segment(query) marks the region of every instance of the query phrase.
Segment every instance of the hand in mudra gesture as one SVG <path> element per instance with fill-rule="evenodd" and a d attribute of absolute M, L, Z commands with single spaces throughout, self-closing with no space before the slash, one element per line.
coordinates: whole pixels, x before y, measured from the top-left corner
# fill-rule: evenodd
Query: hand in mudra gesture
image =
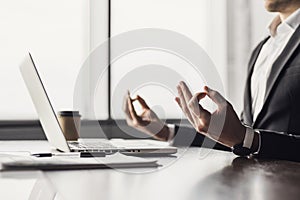
<path fill-rule="evenodd" d="M 126 120 L 128 125 L 137 129 L 138 130 L 150 135 L 157 139 L 164 141 L 167 141 L 169 137 L 169 129 L 167 125 L 161 120 L 160 120 L 156 114 L 147 104 L 143 98 L 138 95 L 137 97 L 132 99 L 129 92 L 128 92 L 124 99 L 124 104 L 123 108 L 126 115 Z M 140 115 L 137 114 L 133 104 L 134 101 L 138 101 L 142 107 L 143 111 Z"/>
<path fill-rule="evenodd" d="M 196 130 L 200 133 L 212 139 L 229 147 L 231 147 L 242 142 L 245 134 L 246 128 L 240 121 L 237 115 L 232 106 L 220 93 L 205 86 L 204 88 L 204 92 L 200 92 L 192 95 L 188 87 L 184 82 L 180 82 L 177 87 L 178 93 L 178 97 L 175 99 L 185 115 Z M 217 110 L 211 113 L 202 106 L 200 102 L 206 96 L 210 98 L 217 106 Z"/>

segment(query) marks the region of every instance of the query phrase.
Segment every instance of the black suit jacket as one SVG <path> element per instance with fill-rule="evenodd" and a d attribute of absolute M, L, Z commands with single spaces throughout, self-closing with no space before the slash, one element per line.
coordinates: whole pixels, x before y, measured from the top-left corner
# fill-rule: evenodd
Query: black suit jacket
<path fill-rule="evenodd" d="M 261 148 L 257 157 L 283 159 L 300 161 L 300 27 L 299 25 L 295 32 L 290 39 L 282 52 L 273 64 L 270 75 L 267 81 L 266 92 L 263 107 L 256 120 L 253 122 L 252 110 L 251 93 L 250 89 L 251 81 L 254 65 L 263 46 L 270 37 L 265 38 L 254 50 L 251 56 L 248 67 L 248 75 L 245 89 L 244 102 L 244 109 L 241 116 L 241 121 L 245 124 L 261 132 Z M 188 139 L 183 139 L 184 135 L 182 134 L 175 139 L 175 145 L 189 142 L 193 139 L 192 145 L 203 145 L 204 138 L 201 134 L 197 134 L 193 131 L 186 129 L 185 132 Z M 218 144 L 214 148 L 225 150 L 231 150 L 219 144 Z"/>

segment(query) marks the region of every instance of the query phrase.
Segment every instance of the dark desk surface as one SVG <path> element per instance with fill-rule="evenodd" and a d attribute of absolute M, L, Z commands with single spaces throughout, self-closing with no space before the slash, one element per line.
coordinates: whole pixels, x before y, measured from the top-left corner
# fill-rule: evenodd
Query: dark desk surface
<path fill-rule="evenodd" d="M 158 158 L 159 162 L 164 165 L 160 168 L 136 169 L 117 169 L 95 170 L 65 171 L 43 172 L 38 171 L 24 172 L 0 172 L 0 199 L 41 199 L 55 199 L 95 199 L 112 200 L 129 199 L 133 200 L 158 199 L 186 200 L 201 199 L 270 199 L 274 200 L 279 199 L 300 199 L 300 163 L 284 161 L 258 161 L 239 158 L 230 153 L 197 148 L 186 149 L 180 149 L 179 154 L 175 157 L 170 157 Z M 0 151 L 4 151 L 14 150 L 17 146 L 19 150 L 29 150 L 33 151 L 49 149 L 45 141 L 34 141 L 20 142 L 0 142 Z"/>

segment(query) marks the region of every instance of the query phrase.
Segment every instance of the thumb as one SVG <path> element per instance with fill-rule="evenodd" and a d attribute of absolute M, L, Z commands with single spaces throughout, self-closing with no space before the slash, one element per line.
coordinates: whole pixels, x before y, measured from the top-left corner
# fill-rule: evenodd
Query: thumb
<path fill-rule="evenodd" d="M 227 102 L 225 98 L 218 92 L 209 88 L 210 87 L 205 86 L 204 89 L 207 94 L 208 97 L 218 105 L 218 106 L 226 103 Z"/>

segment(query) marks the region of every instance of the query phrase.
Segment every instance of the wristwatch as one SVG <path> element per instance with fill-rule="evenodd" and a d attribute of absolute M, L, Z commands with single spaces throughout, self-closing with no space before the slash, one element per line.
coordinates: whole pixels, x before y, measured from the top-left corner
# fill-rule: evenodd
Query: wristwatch
<path fill-rule="evenodd" d="M 245 157 L 251 155 L 253 153 L 251 149 L 251 148 L 254 138 L 255 131 L 252 128 L 246 127 L 246 131 L 244 139 L 242 143 L 237 144 L 233 146 L 233 153 L 240 156 Z"/>
<path fill-rule="evenodd" d="M 252 152 L 250 148 L 245 147 L 244 148 L 242 143 L 241 143 L 239 144 L 234 145 L 233 149 L 233 153 L 237 155 L 242 157 L 246 157 L 250 155 Z"/>

